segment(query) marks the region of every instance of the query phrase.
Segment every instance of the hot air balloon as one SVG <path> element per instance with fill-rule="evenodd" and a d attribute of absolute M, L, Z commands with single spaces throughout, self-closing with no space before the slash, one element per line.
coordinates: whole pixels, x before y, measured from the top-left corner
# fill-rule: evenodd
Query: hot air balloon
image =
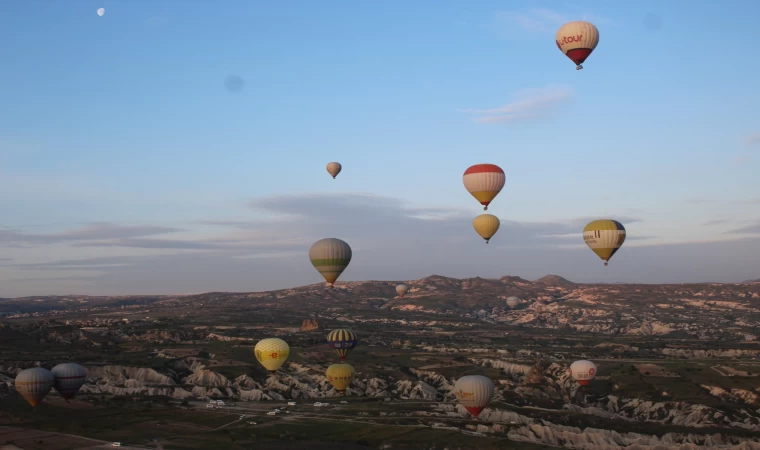
<path fill-rule="evenodd" d="M 476 217 L 473 221 L 474 230 L 486 241 L 487 245 L 489 241 L 498 230 L 500 226 L 500 222 L 497 216 L 489 214 L 483 214 Z"/>
<path fill-rule="evenodd" d="M 506 302 L 509 307 L 513 309 L 514 308 L 518 306 L 520 302 L 519 298 L 514 296 L 511 296 L 507 298 Z"/>
<path fill-rule="evenodd" d="M 595 220 L 586 225 L 583 231 L 583 238 L 586 243 L 601 259 L 605 261 L 604 265 L 607 266 L 609 260 L 618 250 L 622 245 L 626 237 L 626 230 L 622 224 L 614 220 Z"/>
<path fill-rule="evenodd" d="M 37 367 L 24 370 L 17 375 L 15 379 L 15 389 L 31 406 L 35 407 L 42 401 L 52 388 L 54 384 L 54 375 L 49 371 L 43 368 Z"/>
<path fill-rule="evenodd" d="M 599 33 L 597 28 L 591 23 L 584 21 L 574 21 L 564 24 L 557 32 L 555 38 L 557 47 L 570 59 L 577 65 L 576 70 L 580 70 L 584 67 L 581 64 L 586 60 L 596 47 L 599 41 Z"/>
<path fill-rule="evenodd" d="M 342 165 L 340 163 L 336 162 L 331 162 L 327 164 L 326 169 L 329 174 L 335 179 L 342 169 Z"/>
<path fill-rule="evenodd" d="M 588 385 L 591 380 L 594 379 L 597 371 L 596 365 L 592 362 L 587 360 L 580 360 L 572 363 L 569 370 L 571 376 L 579 385 L 583 386 Z"/>
<path fill-rule="evenodd" d="M 463 179 L 464 184 L 469 193 L 484 206 L 484 210 L 488 210 L 488 206 L 504 187 L 505 181 L 505 175 L 503 170 L 498 166 L 491 164 L 477 164 L 470 167 L 464 172 Z"/>
<path fill-rule="evenodd" d="M 327 282 L 331 288 L 334 283 L 350 263 L 352 256 L 352 251 L 349 245 L 345 242 L 339 239 L 333 238 L 325 238 L 314 243 L 310 249 L 309 256 L 312 265 L 317 269 Z"/>
<path fill-rule="evenodd" d="M 96 12 L 97 12 L 97 15 L 102 17 L 105 13 L 105 8 L 101 8 L 103 7 L 99 8 L 98 8 Z"/>
<path fill-rule="evenodd" d="M 396 286 L 396 291 L 399 297 L 403 298 L 407 292 L 408 290 L 408 286 L 405 284 L 400 284 Z"/>
<path fill-rule="evenodd" d="M 263 367 L 271 373 L 275 373 L 287 359 L 289 355 L 289 346 L 284 340 L 277 338 L 267 338 L 259 341 L 254 348 L 254 353 L 256 358 Z"/>
<path fill-rule="evenodd" d="M 338 392 L 343 396 L 345 391 L 350 385 L 355 375 L 355 369 L 350 364 L 333 364 L 327 368 L 326 373 L 327 378 Z"/>
<path fill-rule="evenodd" d="M 347 356 L 358 344 L 358 339 L 355 333 L 347 329 L 337 329 L 332 331 L 327 335 L 327 340 L 331 349 L 332 349 L 337 353 L 341 360 L 345 360 Z"/>
<path fill-rule="evenodd" d="M 67 400 L 73 399 L 81 387 L 85 383 L 86 377 L 86 369 L 81 365 L 73 363 L 62 363 L 54 367 L 51 372 L 54 376 L 54 389 Z"/>
<path fill-rule="evenodd" d="M 476 419 L 482 411 L 492 399 L 494 394 L 494 385 L 491 379 L 487 377 L 479 375 L 468 375 L 458 379 L 454 385 L 453 392 L 460 404 L 466 408 Z"/>

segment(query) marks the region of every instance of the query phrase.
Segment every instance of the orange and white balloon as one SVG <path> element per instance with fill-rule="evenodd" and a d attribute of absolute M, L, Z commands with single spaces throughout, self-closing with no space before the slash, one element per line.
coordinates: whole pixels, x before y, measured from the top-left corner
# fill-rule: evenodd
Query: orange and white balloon
<path fill-rule="evenodd" d="M 597 46 L 599 41 L 599 32 L 597 28 L 589 22 L 583 21 L 574 21 L 564 24 L 557 32 L 555 38 L 557 47 L 570 59 L 577 65 L 576 70 L 583 69 L 582 63 L 587 59 Z"/>
<path fill-rule="evenodd" d="M 470 167 L 464 172 L 463 181 L 465 187 L 471 195 L 483 205 L 486 211 L 489 205 L 499 193 L 505 185 L 505 173 L 499 166 L 492 164 L 477 164 Z"/>

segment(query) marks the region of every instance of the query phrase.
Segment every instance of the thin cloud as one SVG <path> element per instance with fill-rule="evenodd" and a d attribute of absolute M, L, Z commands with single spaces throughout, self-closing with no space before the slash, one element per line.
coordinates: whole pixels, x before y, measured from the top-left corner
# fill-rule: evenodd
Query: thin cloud
<path fill-rule="evenodd" d="M 690 198 L 685 198 L 683 201 L 686 203 L 713 203 L 716 201 L 715 200 L 705 197 L 688 197 Z"/>
<path fill-rule="evenodd" d="M 510 122 L 522 120 L 538 119 L 549 115 L 560 105 L 571 100 L 575 92 L 567 86 L 550 85 L 544 88 L 527 89 L 516 92 L 513 101 L 497 108 L 479 109 L 459 109 L 460 112 L 484 115 L 473 120 L 483 123 L 493 123 Z"/>
<path fill-rule="evenodd" d="M 760 222 L 758 224 L 747 226 L 724 232 L 723 234 L 760 234 Z"/>
<path fill-rule="evenodd" d="M 67 242 L 85 241 L 101 239 L 128 238 L 178 232 L 182 229 L 159 226 L 133 226 L 121 225 L 105 222 L 95 222 L 88 226 L 60 233 L 32 234 L 5 229 L 0 231 L 0 243 L 17 244 L 40 245 Z"/>
<path fill-rule="evenodd" d="M 740 156 L 736 158 L 735 157 L 734 163 L 738 165 L 743 165 L 749 162 L 750 160 L 751 159 L 747 156 Z"/>
<path fill-rule="evenodd" d="M 760 133 L 756 133 L 754 134 L 749 136 L 745 139 L 745 143 L 748 145 L 756 145 L 760 144 Z"/>
<path fill-rule="evenodd" d="M 555 33 L 559 27 L 565 23 L 575 20 L 583 20 L 591 22 L 597 25 L 604 25 L 612 23 L 609 19 L 596 15 L 588 13 L 561 13 L 557 11 L 545 8 L 538 8 L 526 11 L 503 11 L 495 13 L 496 24 L 506 32 L 512 34 L 517 30 L 531 33 L 542 34 Z"/>
<path fill-rule="evenodd" d="M 729 223 L 729 219 L 713 219 L 702 223 L 703 226 L 711 226 Z"/>

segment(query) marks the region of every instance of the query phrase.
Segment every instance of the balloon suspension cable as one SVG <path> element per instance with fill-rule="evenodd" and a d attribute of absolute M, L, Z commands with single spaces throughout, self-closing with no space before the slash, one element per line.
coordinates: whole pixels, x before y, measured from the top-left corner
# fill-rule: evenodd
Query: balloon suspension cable
<path fill-rule="evenodd" d="M 577 64 L 576 70 L 580 70 L 583 69 L 583 66 L 579 64 L 578 66 Z"/>

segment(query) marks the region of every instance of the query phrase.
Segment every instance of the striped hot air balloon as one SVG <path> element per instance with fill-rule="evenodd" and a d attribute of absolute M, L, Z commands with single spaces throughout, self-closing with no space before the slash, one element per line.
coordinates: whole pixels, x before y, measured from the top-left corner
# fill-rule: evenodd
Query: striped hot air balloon
<path fill-rule="evenodd" d="M 81 365 L 73 363 L 63 363 L 52 368 L 51 372 L 54 376 L 54 387 L 56 391 L 64 397 L 67 401 L 75 397 L 77 393 L 86 380 L 86 369 Z"/>
<path fill-rule="evenodd" d="M 461 405 L 476 418 L 477 418 L 484 408 L 489 404 L 493 397 L 495 388 L 491 379 L 487 377 L 479 375 L 470 375 L 459 378 L 456 382 L 453 389 L 454 394 Z"/>
<path fill-rule="evenodd" d="M 484 206 L 484 210 L 488 210 L 488 206 L 504 187 L 505 181 L 505 173 L 499 166 L 492 164 L 477 164 L 470 167 L 464 172 L 463 179 L 464 186 L 472 196 Z"/>
<path fill-rule="evenodd" d="M 355 370 L 350 364 L 333 364 L 326 369 L 326 377 L 337 391 L 342 395 L 344 395 L 345 391 L 350 385 L 355 375 Z"/>
<path fill-rule="evenodd" d="M 598 44 L 599 40 L 599 33 L 597 28 L 591 23 L 584 21 L 574 21 L 565 24 L 558 30 L 555 36 L 556 45 L 565 55 L 577 65 L 575 70 L 579 70 L 583 68 L 582 64 L 591 54 Z"/>
<path fill-rule="evenodd" d="M 327 339 L 330 348 L 334 350 L 341 360 L 345 360 L 347 356 L 358 344 L 358 339 L 355 333 L 347 329 L 335 329 L 328 334 Z"/>
<path fill-rule="evenodd" d="M 313 244 L 309 251 L 309 257 L 312 264 L 324 278 L 331 287 L 347 267 L 351 261 L 352 255 L 351 247 L 345 242 L 336 238 L 326 238 L 318 241 Z"/>
<path fill-rule="evenodd" d="M 583 237 L 586 244 L 604 261 L 604 265 L 607 266 L 609 260 L 619 249 L 624 243 L 626 236 L 626 231 L 623 225 L 618 221 L 604 219 L 606 220 L 595 220 L 586 225 L 583 231 Z"/>
<path fill-rule="evenodd" d="M 476 217 L 473 221 L 473 226 L 475 230 L 486 242 L 488 244 L 490 239 L 496 234 L 500 226 L 500 220 L 496 216 L 489 214 L 483 214 Z"/>
<path fill-rule="evenodd" d="M 275 373 L 283 364 L 287 359 L 289 355 L 289 346 L 284 340 L 277 338 L 267 338 L 259 341 L 254 348 L 254 353 L 256 358 L 263 367 L 271 373 Z"/>
<path fill-rule="evenodd" d="M 511 296 L 506 299 L 506 302 L 509 308 L 513 309 L 519 305 L 520 303 L 520 299 L 515 296 Z"/>
<path fill-rule="evenodd" d="M 37 367 L 24 370 L 17 375 L 15 379 L 15 389 L 32 407 L 36 407 L 45 397 L 54 386 L 54 376 L 51 372 L 43 368 Z"/>

